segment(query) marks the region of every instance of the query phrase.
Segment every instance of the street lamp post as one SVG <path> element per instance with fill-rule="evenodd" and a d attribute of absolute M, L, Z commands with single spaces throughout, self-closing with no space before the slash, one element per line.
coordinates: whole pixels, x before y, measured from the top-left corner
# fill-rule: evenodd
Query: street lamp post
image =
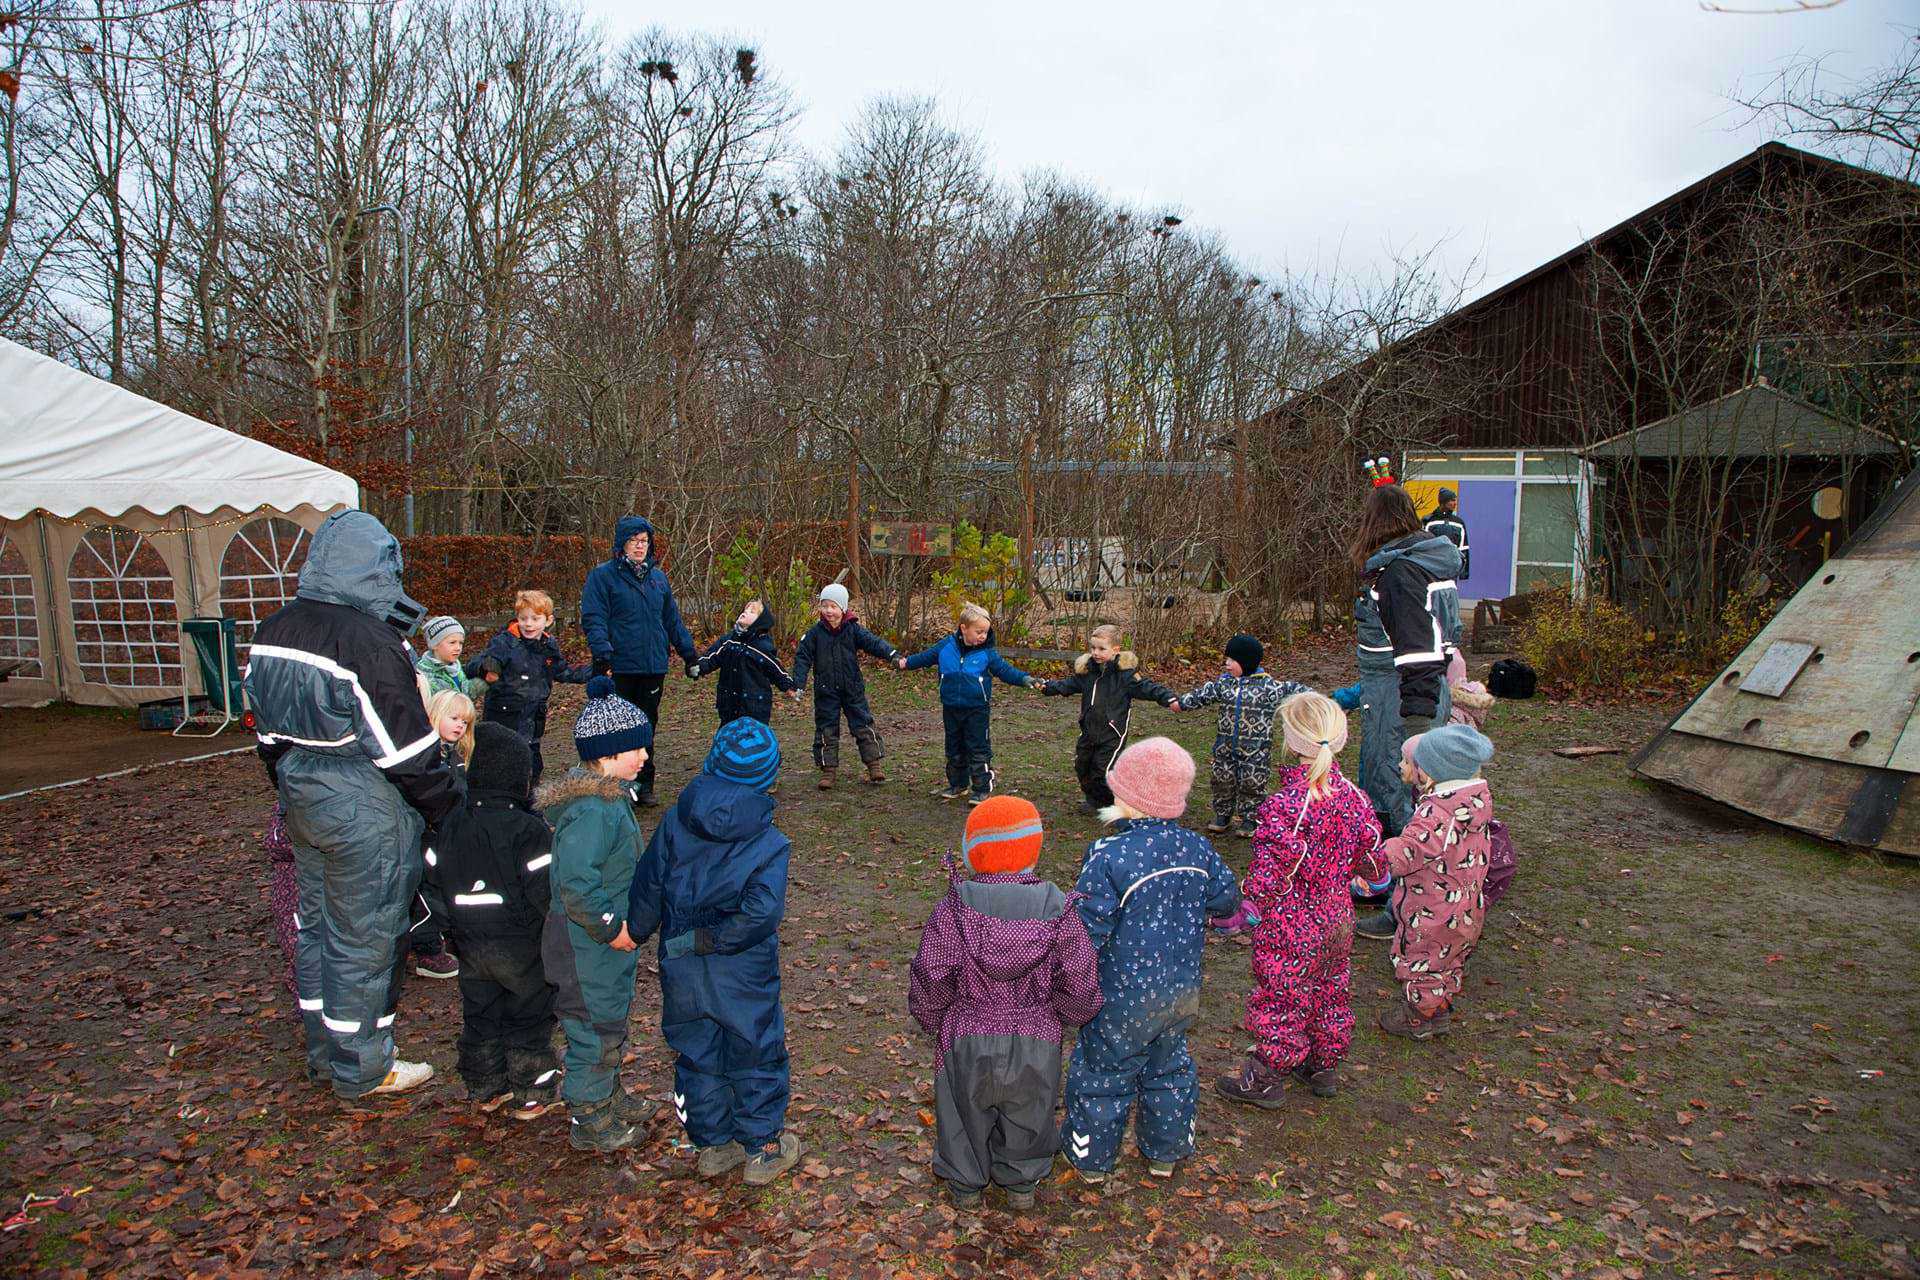
<path fill-rule="evenodd" d="M 415 508 L 412 472 L 414 438 L 413 419 L 413 364 L 411 342 L 411 304 L 410 235 L 401 207 L 393 202 L 370 207 L 362 211 L 364 216 L 387 212 L 394 216 L 400 250 L 403 302 L 402 306 L 403 352 L 402 376 L 404 414 L 404 460 L 407 471 L 407 486 L 404 497 L 404 524 L 406 536 L 415 535 Z"/>

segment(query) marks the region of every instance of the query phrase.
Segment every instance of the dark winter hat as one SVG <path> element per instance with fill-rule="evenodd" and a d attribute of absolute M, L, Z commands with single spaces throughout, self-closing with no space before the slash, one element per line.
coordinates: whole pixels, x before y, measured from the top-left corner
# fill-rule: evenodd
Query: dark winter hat
<path fill-rule="evenodd" d="M 526 741 L 504 723 L 483 720 L 475 726 L 475 749 L 466 771 L 469 792 L 487 791 L 504 793 L 524 799 L 531 790 L 531 751 Z"/>
<path fill-rule="evenodd" d="M 588 682 L 586 689 L 588 700 L 576 723 L 574 734 L 576 747 L 582 760 L 591 762 L 637 748 L 650 748 L 653 740 L 653 725 L 641 709 L 617 695 L 613 681 L 608 676 L 596 676 Z"/>
<path fill-rule="evenodd" d="M 1441 487 L 1438 492 L 1437 498 L 1440 503 L 1444 503 L 1457 501 L 1457 494 L 1451 488 L 1445 487 Z"/>
<path fill-rule="evenodd" d="M 1412 757 L 1416 765 L 1437 783 L 1472 778 L 1494 753 L 1493 744 L 1480 732 L 1465 724 L 1449 724 L 1419 735 L 1413 745 Z"/>
<path fill-rule="evenodd" d="M 1258 639 L 1248 634 L 1242 633 L 1233 636 L 1225 645 L 1225 656 L 1239 663 L 1243 674 L 1250 675 L 1259 669 L 1264 655 L 1264 647 Z"/>
<path fill-rule="evenodd" d="M 703 766 L 703 772 L 763 792 L 775 783 L 781 761 L 779 744 L 770 728 L 759 720 L 748 717 L 740 717 L 722 726 L 717 732 Z"/>

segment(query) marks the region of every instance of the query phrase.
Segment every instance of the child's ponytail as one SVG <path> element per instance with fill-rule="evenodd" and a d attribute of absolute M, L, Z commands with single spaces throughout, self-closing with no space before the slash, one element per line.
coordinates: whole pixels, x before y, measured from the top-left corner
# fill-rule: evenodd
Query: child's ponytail
<path fill-rule="evenodd" d="M 1324 795 L 1335 756 L 1344 748 L 1348 737 L 1346 715 L 1334 701 L 1318 693 L 1308 692 L 1291 696 L 1281 704 L 1280 715 L 1286 747 L 1308 764 L 1308 799 L 1316 799 Z"/>

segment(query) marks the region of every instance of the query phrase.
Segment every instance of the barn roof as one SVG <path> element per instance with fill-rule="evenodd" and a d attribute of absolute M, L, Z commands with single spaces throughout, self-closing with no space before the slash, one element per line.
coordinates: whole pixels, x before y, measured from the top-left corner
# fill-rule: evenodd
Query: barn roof
<path fill-rule="evenodd" d="M 1894 438 L 1787 394 L 1761 381 L 1651 423 L 1600 441 L 1584 451 L 1588 458 L 1600 459 L 1704 457 L 1894 455 L 1902 451 Z"/>

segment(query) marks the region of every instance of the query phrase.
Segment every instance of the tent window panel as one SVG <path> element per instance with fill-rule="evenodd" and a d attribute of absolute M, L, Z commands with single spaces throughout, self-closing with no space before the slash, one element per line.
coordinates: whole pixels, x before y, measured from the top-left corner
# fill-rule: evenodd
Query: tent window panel
<path fill-rule="evenodd" d="M 244 663 L 254 627 L 289 602 L 294 597 L 300 568 L 304 565 L 310 539 L 306 530 L 295 522 L 277 516 L 247 522 L 235 533 L 222 556 L 220 585 L 222 613 L 235 619 L 240 661 Z"/>
<path fill-rule="evenodd" d="M 67 571 L 77 654 L 84 680 L 116 687 L 137 688 L 177 686 L 181 679 L 175 580 L 158 551 L 140 534 L 116 525 L 89 531 L 74 552 Z"/>
<path fill-rule="evenodd" d="M 23 664 L 16 673 L 22 678 L 44 678 L 44 669 L 41 662 L 36 601 L 32 577 L 24 555 L 14 540 L 6 533 L 0 531 L 0 661 L 18 661 Z"/>

